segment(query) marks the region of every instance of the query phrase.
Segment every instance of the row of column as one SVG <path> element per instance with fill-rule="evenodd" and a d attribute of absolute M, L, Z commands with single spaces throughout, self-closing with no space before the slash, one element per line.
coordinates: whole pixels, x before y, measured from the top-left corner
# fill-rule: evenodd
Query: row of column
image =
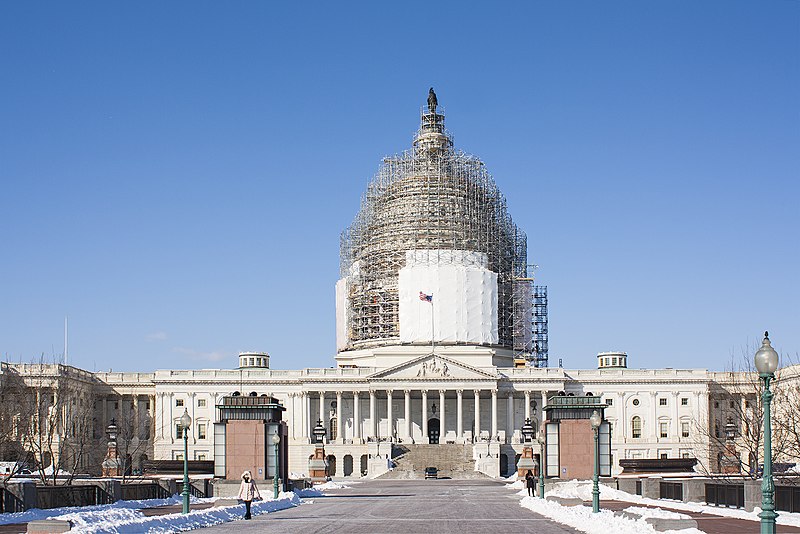
<path fill-rule="evenodd" d="M 317 399 L 319 406 L 318 412 L 324 424 L 325 400 L 328 392 L 304 392 L 297 394 L 301 403 L 300 423 L 301 433 L 299 437 L 293 434 L 294 438 L 311 438 L 311 431 L 318 421 L 312 419 L 312 402 Z M 353 440 L 362 440 L 361 429 L 360 399 L 362 391 L 347 392 L 352 395 L 353 405 Z M 373 438 L 377 436 L 377 395 L 375 390 L 369 390 L 369 427 L 366 438 Z M 404 390 L 404 427 L 402 436 L 409 439 L 412 435 L 411 398 L 412 390 Z M 491 394 L 491 438 L 498 436 L 498 390 L 492 389 Z M 428 390 L 418 390 L 421 394 L 421 430 L 424 437 L 428 437 Z M 455 390 L 457 397 L 456 435 L 460 438 L 464 436 L 463 419 L 463 389 Z M 483 389 L 472 390 L 474 398 L 474 437 L 480 436 L 481 429 L 480 396 Z M 338 439 L 342 438 L 343 391 L 336 391 L 336 413 L 335 432 Z M 395 433 L 393 406 L 394 389 L 385 390 L 387 398 L 386 412 L 389 423 L 389 435 L 393 437 Z M 531 395 L 540 394 L 542 408 L 546 403 L 546 391 L 524 391 L 524 418 L 531 418 Z M 438 390 L 440 411 L 438 417 L 441 422 L 441 432 L 443 440 L 446 432 L 445 426 L 446 416 L 446 390 Z M 506 430 L 514 429 L 514 392 L 509 392 L 506 399 L 507 405 L 507 413 Z"/>

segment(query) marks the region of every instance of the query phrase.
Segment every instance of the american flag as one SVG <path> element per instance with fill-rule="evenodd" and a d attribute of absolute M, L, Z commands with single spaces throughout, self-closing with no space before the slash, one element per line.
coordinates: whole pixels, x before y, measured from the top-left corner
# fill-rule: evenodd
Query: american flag
<path fill-rule="evenodd" d="M 422 292 L 420 292 L 419 295 L 420 300 L 423 301 L 431 302 L 432 304 L 433 295 L 428 295 Z"/>

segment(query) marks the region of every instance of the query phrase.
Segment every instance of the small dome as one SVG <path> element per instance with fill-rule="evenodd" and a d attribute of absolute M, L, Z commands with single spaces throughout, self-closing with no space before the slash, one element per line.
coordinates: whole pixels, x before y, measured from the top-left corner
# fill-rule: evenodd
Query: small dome
<path fill-rule="evenodd" d="M 626 352 L 612 351 L 610 352 L 602 352 L 597 354 L 598 362 L 598 369 L 616 369 L 627 368 L 627 356 Z"/>
<path fill-rule="evenodd" d="M 241 352 L 239 355 L 239 369 L 256 368 L 269 369 L 269 354 L 265 352 Z"/>

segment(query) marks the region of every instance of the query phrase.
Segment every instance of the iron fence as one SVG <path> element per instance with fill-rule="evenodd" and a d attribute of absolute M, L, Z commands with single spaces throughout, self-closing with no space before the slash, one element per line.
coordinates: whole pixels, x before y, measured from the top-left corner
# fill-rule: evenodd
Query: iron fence
<path fill-rule="evenodd" d="M 140 484 L 123 484 L 121 489 L 122 491 L 122 500 L 128 500 L 164 499 L 170 497 L 169 491 L 157 483 L 150 483 Z"/>

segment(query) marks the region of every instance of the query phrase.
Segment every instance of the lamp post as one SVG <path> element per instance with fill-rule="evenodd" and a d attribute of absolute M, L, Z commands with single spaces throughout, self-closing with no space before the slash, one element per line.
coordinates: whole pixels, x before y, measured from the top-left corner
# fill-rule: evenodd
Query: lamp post
<path fill-rule="evenodd" d="M 324 444 L 326 433 L 323 423 L 320 419 L 317 425 L 312 431 L 313 441 L 315 445 L 315 451 L 313 456 L 309 461 L 309 476 L 316 482 L 325 481 L 328 475 L 325 457 Z"/>
<path fill-rule="evenodd" d="M 773 395 L 769 388 L 770 381 L 774 378 L 774 374 L 778 367 L 779 359 L 777 353 L 772 347 L 766 331 L 761 346 L 754 356 L 755 366 L 764 385 L 764 389 L 762 397 L 764 410 L 764 464 L 762 480 L 762 512 L 758 514 L 761 519 L 761 534 L 776 534 L 776 517 L 774 499 L 774 486 L 772 474 L 771 426 L 770 415 L 770 405 Z"/>
<path fill-rule="evenodd" d="M 602 421 L 599 411 L 594 410 L 590 417 L 590 421 L 594 436 L 594 471 L 593 478 L 592 501 L 592 510 L 594 514 L 600 512 L 599 501 L 599 431 Z"/>
<path fill-rule="evenodd" d="M 544 482 L 545 456 L 545 439 L 543 433 L 539 433 L 541 434 L 536 438 L 540 446 L 539 478 L 539 498 L 544 498 L 545 485 Z"/>
<path fill-rule="evenodd" d="M 183 501 L 182 513 L 186 514 L 189 513 L 189 488 L 188 465 L 188 433 L 192 420 L 188 413 L 188 409 L 185 408 L 185 412 L 180 419 L 180 424 L 183 431 L 184 447 L 184 466 L 183 489 L 182 491 Z"/>
<path fill-rule="evenodd" d="M 279 489 L 279 468 L 280 464 L 279 451 L 280 435 L 276 433 L 272 435 L 271 440 L 274 446 L 275 450 L 275 470 L 273 483 L 274 489 L 274 499 L 278 499 Z"/>

